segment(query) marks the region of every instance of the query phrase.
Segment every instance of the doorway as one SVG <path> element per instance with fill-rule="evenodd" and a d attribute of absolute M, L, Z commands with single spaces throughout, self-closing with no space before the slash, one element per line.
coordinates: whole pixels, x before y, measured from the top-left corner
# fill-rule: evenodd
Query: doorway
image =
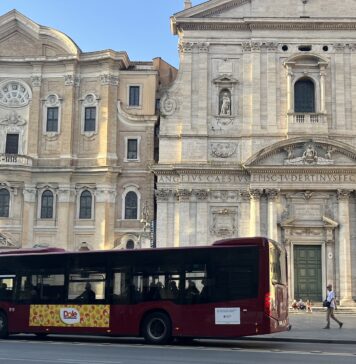
<path fill-rule="evenodd" d="M 294 245 L 294 298 L 298 300 L 301 298 L 304 302 L 308 299 L 314 301 L 322 301 L 322 272 L 321 249 L 321 245 Z"/>

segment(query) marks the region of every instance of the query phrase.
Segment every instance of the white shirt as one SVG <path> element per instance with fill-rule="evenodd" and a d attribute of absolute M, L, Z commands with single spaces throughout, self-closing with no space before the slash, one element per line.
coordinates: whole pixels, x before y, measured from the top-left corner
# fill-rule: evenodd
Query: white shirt
<path fill-rule="evenodd" d="M 327 301 L 330 302 L 330 307 L 335 309 L 335 295 L 334 291 L 328 291 L 327 296 Z"/>

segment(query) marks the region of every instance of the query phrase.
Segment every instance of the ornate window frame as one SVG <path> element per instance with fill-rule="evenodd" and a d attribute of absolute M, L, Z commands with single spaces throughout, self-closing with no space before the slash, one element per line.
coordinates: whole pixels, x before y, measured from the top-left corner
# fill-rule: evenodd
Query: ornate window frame
<path fill-rule="evenodd" d="M 123 186 L 124 190 L 121 196 L 122 196 L 122 207 L 121 216 L 122 220 L 129 221 L 136 220 L 140 220 L 141 212 L 141 194 L 139 190 L 139 186 L 135 184 L 130 184 Z M 126 196 L 129 192 L 133 192 L 136 193 L 137 197 L 137 218 L 135 219 L 126 219 L 125 216 L 125 210 L 126 206 L 125 202 Z"/>
<path fill-rule="evenodd" d="M 94 221 L 95 219 L 95 206 L 96 188 L 91 186 L 85 185 L 81 186 L 76 188 L 76 219 L 82 221 Z M 91 217 L 89 218 L 80 218 L 80 199 L 81 195 L 84 191 L 88 191 L 90 192 L 92 196 L 91 207 Z"/>
<path fill-rule="evenodd" d="M 42 128 L 44 136 L 53 137 L 58 136 L 61 132 L 61 125 L 62 103 L 62 98 L 60 98 L 56 93 L 52 93 L 47 95 L 47 97 L 42 101 L 44 101 L 43 106 L 43 116 L 42 120 L 43 128 Z M 47 109 L 51 107 L 58 107 L 58 126 L 57 131 L 47 131 Z"/>
<path fill-rule="evenodd" d="M 45 185 L 38 188 L 37 193 L 38 198 L 37 201 L 37 219 L 40 220 L 52 221 L 56 219 L 57 201 L 57 188 L 47 185 Z M 41 215 L 42 201 L 42 197 L 43 193 L 48 190 L 51 191 L 53 195 L 53 211 L 52 218 L 42 218 Z"/>
<path fill-rule="evenodd" d="M 291 57 L 283 63 L 287 71 L 287 110 L 288 114 L 295 114 L 294 101 L 294 87 L 296 82 L 304 78 L 308 78 L 314 82 L 315 90 L 315 113 L 324 114 L 326 113 L 325 91 L 325 83 L 326 71 L 329 61 L 316 54 L 309 53 L 307 54 L 301 53 Z"/>
<path fill-rule="evenodd" d="M 140 162 L 140 152 L 141 136 L 125 136 L 125 147 L 124 162 Z M 128 140 L 136 140 L 137 142 L 137 158 L 135 159 L 128 158 Z"/>
<path fill-rule="evenodd" d="M 100 99 L 95 93 L 91 92 L 92 93 L 88 93 L 80 100 L 81 102 L 81 134 L 88 138 L 92 138 L 93 137 L 98 133 L 99 117 L 99 109 Z M 96 107 L 95 126 L 94 131 L 86 131 L 84 130 L 85 122 L 85 111 L 86 107 Z"/>

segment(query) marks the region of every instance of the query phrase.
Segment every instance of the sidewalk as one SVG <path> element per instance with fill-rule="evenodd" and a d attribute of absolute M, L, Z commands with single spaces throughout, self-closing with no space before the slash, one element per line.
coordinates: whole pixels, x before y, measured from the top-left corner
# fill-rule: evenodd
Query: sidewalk
<path fill-rule="evenodd" d="M 338 313 L 336 310 L 335 316 L 344 324 L 341 330 L 335 320 L 331 320 L 331 329 L 327 330 L 322 328 L 326 325 L 326 312 L 300 313 L 290 313 L 289 316 L 290 323 L 292 327 L 291 331 L 272 334 L 268 335 L 254 336 L 245 339 L 250 340 L 277 341 L 310 342 L 333 343 L 356 344 L 356 315 Z"/>

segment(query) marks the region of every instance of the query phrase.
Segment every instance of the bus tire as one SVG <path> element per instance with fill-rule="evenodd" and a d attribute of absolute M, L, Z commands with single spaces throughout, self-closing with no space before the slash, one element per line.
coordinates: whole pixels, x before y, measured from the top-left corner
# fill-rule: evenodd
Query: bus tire
<path fill-rule="evenodd" d="M 153 312 L 146 316 L 143 322 L 143 326 L 142 327 L 143 331 L 143 335 L 147 343 L 159 345 L 160 344 L 164 344 L 168 343 L 171 339 L 172 335 L 172 326 L 171 321 L 167 314 L 160 312 Z"/>
<path fill-rule="evenodd" d="M 0 339 L 4 339 L 8 337 L 8 322 L 6 314 L 4 312 L 0 312 Z"/>

